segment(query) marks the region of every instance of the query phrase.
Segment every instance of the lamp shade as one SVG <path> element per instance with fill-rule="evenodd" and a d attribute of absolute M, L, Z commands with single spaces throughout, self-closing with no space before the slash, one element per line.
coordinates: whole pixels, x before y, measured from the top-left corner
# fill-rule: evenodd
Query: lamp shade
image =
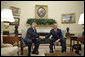
<path fill-rule="evenodd" d="M 14 18 L 12 12 L 12 10 L 10 9 L 2 9 L 1 14 L 1 22 L 6 21 L 10 22 L 14 22 Z"/>
<path fill-rule="evenodd" d="M 79 24 L 84 24 L 84 14 L 83 12 L 80 16 L 78 23 Z"/>

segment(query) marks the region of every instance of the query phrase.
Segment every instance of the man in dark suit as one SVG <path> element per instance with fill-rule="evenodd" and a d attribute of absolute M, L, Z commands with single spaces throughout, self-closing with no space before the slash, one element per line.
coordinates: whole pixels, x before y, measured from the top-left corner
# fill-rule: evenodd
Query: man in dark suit
<path fill-rule="evenodd" d="M 31 47 L 33 42 L 35 46 L 35 47 L 32 53 L 35 54 L 39 54 L 38 50 L 39 46 L 40 43 L 38 42 L 40 41 L 39 38 L 41 39 L 45 39 L 44 38 L 43 36 L 39 36 L 37 33 L 36 28 L 37 25 L 36 22 L 33 22 L 30 28 L 28 28 L 26 36 L 24 42 L 25 40 L 25 44 L 28 45 L 28 54 L 30 57 Z"/>
<path fill-rule="evenodd" d="M 48 38 L 52 35 L 51 39 L 50 40 L 50 47 L 49 45 L 50 49 L 50 53 L 53 53 L 53 48 L 54 42 L 59 43 L 57 42 L 61 42 L 62 50 L 62 52 L 66 51 L 66 44 L 62 34 L 61 30 L 57 28 L 57 24 L 54 24 L 53 28 L 54 29 L 50 30 L 50 34 L 44 37 L 47 38 Z"/>

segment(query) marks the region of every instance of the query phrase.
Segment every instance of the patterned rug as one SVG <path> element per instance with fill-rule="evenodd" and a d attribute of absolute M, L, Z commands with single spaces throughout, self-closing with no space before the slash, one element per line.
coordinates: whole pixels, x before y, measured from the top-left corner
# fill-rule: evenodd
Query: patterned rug
<path fill-rule="evenodd" d="M 45 56 L 79 56 L 77 54 L 70 52 L 63 53 L 59 52 L 54 52 L 56 53 L 45 53 Z"/>

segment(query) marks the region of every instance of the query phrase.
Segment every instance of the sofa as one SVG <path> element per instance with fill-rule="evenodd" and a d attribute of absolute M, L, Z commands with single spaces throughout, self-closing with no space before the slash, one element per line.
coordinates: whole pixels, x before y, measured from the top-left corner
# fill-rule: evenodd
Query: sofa
<path fill-rule="evenodd" d="M 4 44 L 3 42 L 3 38 L 1 33 L 1 56 L 17 56 L 18 48 L 17 46 L 14 46 L 10 44 Z"/>

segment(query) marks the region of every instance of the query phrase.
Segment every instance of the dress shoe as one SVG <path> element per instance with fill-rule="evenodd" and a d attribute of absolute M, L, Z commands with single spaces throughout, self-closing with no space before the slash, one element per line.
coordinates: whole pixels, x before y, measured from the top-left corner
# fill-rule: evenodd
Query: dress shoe
<path fill-rule="evenodd" d="M 62 53 L 66 52 L 67 51 L 62 51 Z"/>
<path fill-rule="evenodd" d="M 39 52 L 37 51 L 31 53 L 33 54 L 37 54 L 38 56 Z"/>
<path fill-rule="evenodd" d="M 55 51 L 50 50 L 50 53 L 53 53 Z"/>

